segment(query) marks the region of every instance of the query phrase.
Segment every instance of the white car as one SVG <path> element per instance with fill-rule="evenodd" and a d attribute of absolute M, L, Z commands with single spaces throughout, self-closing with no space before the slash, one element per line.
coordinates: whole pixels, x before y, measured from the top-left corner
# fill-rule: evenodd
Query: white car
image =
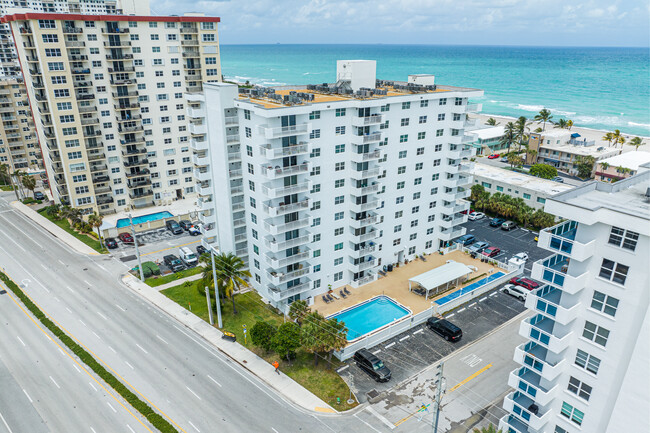
<path fill-rule="evenodd" d="M 528 254 L 524 252 L 520 252 L 520 253 L 514 255 L 513 258 L 516 258 L 525 262 L 527 261 L 529 257 Z"/>
<path fill-rule="evenodd" d="M 519 286 L 517 286 L 513 284 L 506 284 L 503 288 L 502 290 L 504 294 L 507 294 L 519 299 L 521 301 L 525 301 L 527 296 L 527 291 L 523 288 Z"/>
<path fill-rule="evenodd" d="M 481 219 L 485 217 L 485 214 L 481 212 L 473 212 L 469 214 L 468 219 L 472 221 Z"/>

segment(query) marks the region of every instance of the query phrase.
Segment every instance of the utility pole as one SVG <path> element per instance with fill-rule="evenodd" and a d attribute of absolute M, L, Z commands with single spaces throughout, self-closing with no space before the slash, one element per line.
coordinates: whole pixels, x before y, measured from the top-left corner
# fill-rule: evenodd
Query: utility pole
<path fill-rule="evenodd" d="M 435 376 L 435 383 L 437 388 L 436 393 L 436 398 L 434 402 L 435 406 L 435 410 L 434 421 L 432 424 L 432 429 L 433 433 L 437 433 L 438 429 L 438 425 L 442 395 L 444 391 L 444 386 L 445 380 L 443 376 L 444 361 L 437 366 L 437 370 Z"/>
<path fill-rule="evenodd" d="M 138 260 L 138 264 L 140 276 L 141 281 L 144 282 L 145 280 L 143 269 L 142 267 L 141 256 L 140 256 L 138 244 L 135 231 L 132 220 L 132 216 L 130 212 L 129 215 L 128 215 L 132 233 L 132 238 L 133 236 L 136 251 L 136 255 Z"/>
<path fill-rule="evenodd" d="M 211 303 L 209 288 L 208 286 L 205 286 L 205 291 L 207 300 L 209 316 L 209 323 L 212 325 L 214 325 L 213 313 L 212 314 Z"/>
<path fill-rule="evenodd" d="M 217 312 L 218 328 L 223 328 L 220 306 L 220 301 L 218 284 L 216 272 L 214 254 L 215 254 L 214 247 L 210 246 L 211 261 L 215 291 Z"/>

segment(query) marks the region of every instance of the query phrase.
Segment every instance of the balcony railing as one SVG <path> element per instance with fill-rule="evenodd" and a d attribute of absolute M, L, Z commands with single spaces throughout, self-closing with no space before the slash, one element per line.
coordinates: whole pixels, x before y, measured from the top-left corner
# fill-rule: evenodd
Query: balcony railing
<path fill-rule="evenodd" d="M 309 143 L 305 142 L 300 142 L 300 143 L 293 145 L 282 147 L 273 147 L 269 144 L 264 145 L 260 146 L 260 150 L 265 155 L 267 159 L 274 159 L 281 158 L 289 156 L 296 156 L 309 153 L 311 151 Z"/>
<path fill-rule="evenodd" d="M 526 300 L 526 307 L 541 313 L 551 318 L 561 324 L 565 325 L 576 319 L 578 314 L 579 303 L 569 300 L 570 295 L 565 294 L 559 289 L 550 285 L 546 285 L 529 293 Z"/>
<path fill-rule="evenodd" d="M 350 226 L 354 228 L 360 228 L 377 223 L 379 221 L 379 217 L 377 216 L 367 216 L 366 218 L 360 219 L 351 219 L 350 222 Z"/>
<path fill-rule="evenodd" d="M 307 281 L 300 284 L 292 286 L 291 288 L 285 289 L 280 289 L 273 287 L 269 287 L 269 294 L 271 298 L 276 301 L 280 301 L 294 295 L 310 290 L 311 286 L 311 281 Z"/>
<path fill-rule="evenodd" d="M 552 227 L 544 229 L 540 231 L 538 244 L 541 248 L 560 253 L 578 261 L 583 261 L 592 256 L 594 252 L 595 239 L 585 243 L 579 242 L 575 240 L 578 224 L 577 222 L 568 220 Z"/>
<path fill-rule="evenodd" d="M 355 239 L 355 242 L 364 242 L 375 239 L 379 236 L 379 230 L 373 229 L 372 229 L 363 234 L 357 236 L 357 239 Z"/>
<path fill-rule="evenodd" d="M 373 275 L 365 276 L 361 278 L 356 279 L 351 282 L 352 287 L 357 288 L 373 281 L 376 279 L 376 275 L 374 273 Z"/>
<path fill-rule="evenodd" d="M 482 109 L 482 104 L 467 104 L 465 111 L 467 113 L 477 113 L 481 111 Z"/>
<path fill-rule="evenodd" d="M 278 258 L 272 255 L 266 255 L 266 259 L 270 266 L 277 269 L 282 267 L 291 265 L 308 259 L 311 255 L 311 251 L 307 248 L 306 250 L 290 256 L 282 258 Z"/>
<path fill-rule="evenodd" d="M 364 135 L 353 135 L 351 140 L 353 143 L 360 144 L 368 144 L 377 142 L 381 141 L 381 132 L 374 132 Z"/>
<path fill-rule="evenodd" d="M 381 169 L 378 167 L 374 167 L 376 168 L 371 168 L 367 170 L 359 171 L 355 170 L 351 170 L 350 176 L 354 179 L 365 179 L 378 176 L 381 172 Z"/>
<path fill-rule="evenodd" d="M 275 167 L 264 165 L 261 166 L 262 174 L 270 179 L 275 179 L 298 174 L 304 173 L 308 173 L 311 169 L 311 165 L 306 161 L 301 164 L 284 167 L 278 166 Z"/>
<path fill-rule="evenodd" d="M 302 183 L 286 186 L 262 185 L 262 192 L 270 198 L 278 198 L 286 196 L 292 194 L 297 194 L 309 191 L 311 187 L 311 181 L 302 182 Z"/>
<path fill-rule="evenodd" d="M 545 411 L 534 403 L 536 402 L 521 392 L 515 391 L 506 396 L 503 404 L 503 408 L 517 417 L 526 423 L 536 431 L 545 431 L 544 427 L 552 418 L 553 412 L 549 410 Z"/>
<path fill-rule="evenodd" d="M 533 341 L 529 341 L 518 346 L 515 350 L 514 360 L 522 366 L 526 366 L 535 371 L 548 381 L 554 381 L 563 370 L 564 358 L 560 357 L 558 362 L 551 361 L 550 357 L 554 355 L 545 347 Z"/>
<path fill-rule="evenodd" d="M 377 266 L 378 260 L 373 258 L 374 259 L 364 261 L 357 264 L 351 264 L 350 266 L 353 272 L 360 272 Z"/>
<path fill-rule="evenodd" d="M 555 321 L 541 314 L 536 315 L 521 322 L 520 329 L 520 335 L 529 338 L 533 341 L 542 345 L 557 354 L 562 353 L 569 346 L 572 334 L 571 329 L 556 325 Z"/>
<path fill-rule="evenodd" d="M 295 212 L 308 209 L 310 203 L 309 199 L 304 199 L 295 203 L 274 205 L 263 204 L 263 210 L 269 215 L 273 217 L 283 215 L 288 213 Z"/>
<path fill-rule="evenodd" d="M 542 380 L 540 375 L 534 371 L 526 367 L 518 367 L 509 374 L 508 385 L 513 388 L 518 390 L 535 400 L 536 404 L 543 406 L 547 406 L 552 400 L 553 393 L 557 386 L 558 385 L 554 385 L 549 388 L 541 384 Z"/>
<path fill-rule="evenodd" d="M 274 223 L 265 221 L 264 224 L 265 230 L 267 231 L 272 235 L 276 235 L 287 232 L 287 231 L 305 228 L 310 224 L 310 217 L 303 217 L 297 220 L 285 223 Z"/>
<path fill-rule="evenodd" d="M 364 153 L 352 153 L 351 156 L 351 160 L 357 162 L 364 162 L 368 161 L 375 160 L 382 158 L 382 154 L 381 150 L 375 150 L 375 151 Z"/>
<path fill-rule="evenodd" d="M 310 273 L 310 266 L 306 264 L 303 268 L 289 273 L 277 272 L 274 270 L 267 270 L 268 277 L 274 285 L 279 285 L 287 281 L 293 280 L 300 277 L 304 276 Z"/>
<path fill-rule="evenodd" d="M 383 122 L 383 115 L 379 114 L 374 114 L 367 117 L 356 117 L 356 116 L 352 118 L 352 124 L 356 126 L 366 126 L 379 124 Z"/>
<path fill-rule="evenodd" d="M 545 259 L 539 260 L 533 263 L 531 275 L 533 279 L 545 282 L 555 286 L 570 294 L 575 294 L 584 288 L 587 283 L 587 273 L 585 272 L 577 276 L 567 274 L 569 263 L 569 258 L 560 254 L 556 254 Z"/>
<path fill-rule="evenodd" d="M 259 126 L 259 131 L 268 139 L 272 139 L 291 136 L 308 134 L 311 128 L 311 123 L 302 123 L 302 124 L 287 126 L 275 127 Z"/>

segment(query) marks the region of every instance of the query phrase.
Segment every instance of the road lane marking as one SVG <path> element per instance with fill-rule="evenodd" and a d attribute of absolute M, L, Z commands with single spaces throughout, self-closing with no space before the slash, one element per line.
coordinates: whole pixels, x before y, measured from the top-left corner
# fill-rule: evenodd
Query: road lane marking
<path fill-rule="evenodd" d="M 340 373 L 348 369 L 349 367 L 349 365 L 346 365 L 342 367 L 335 371 L 337 371 L 337 373 Z"/>
<path fill-rule="evenodd" d="M 400 339 L 399 340 L 400 342 L 405 340 L 411 337 L 409 336 L 411 335 L 406 335 L 408 336 L 403 337 Z"/>
<path fill-rule="evenodd" d="M 480 299 L 479 298 L 479 302 L 482 302 L 486 300 L 487 299 L 487 295 L 486 297 L 484 297 Z"/>
<path fill-rule="evenodd" d="M 136 346 L 142 350 L 145 354 L 148 354 L 148 352 L 141 346 L 137 343 L 136 342 Z"/>
<path fill-rule="evenodd" d="M 209 375 L 207 375 L 207 377 L 220 387 L 222 387 L 222 385 Z"/>
<path fill-rule="evenodd" d="M 115 304 L 118 308 L 124 312 L 126 312 L 126 310 L 124 308 L 117 304 Z"/>
<path fill-rule="evenodd" d="M 58 259 L 58 261 L 60 264 L 65 266 L 65 264 L 62 260 Z"/>
<path fill-rule="evenodd" d="M 97 312 L 98 315 L 103 318 L 103 319 L 108 321 L 108 318 L 100 312 Z"/>
<path fill-rule="evenodd" d="M 84 283 L 89 286 L 93 286 L 86 280 L 83 280 Z"/>
<path fill-rule="evenodd" d="M 362 422 L 374 431 L 378 433 L 382 433 L 381 432 L 373 427 L 368 423 L 357 416 L 357 414 L 352 415 L 358 419 L 358 420 Z"/>
<path fill-rule="evenodd" d="M 484 367 L 465 379 L 447 391 L 446 393 L 450 393 L 457 389 L 468 382 L 472 380 L 481 374 L 489 369 L 494 365 L 490 364 L 489 364 Z"/>
<path fill-rule="evenodd" d="M 125 361 L 126 365 L 130 367 L 130 368 L 134 370 L 134 367 L 127 361 Z"/>
<path fill-rule="evenodd" d="M 5 426 L 9 433 L 13 433 L 13 430 L 10 428 L 5 419 L 0 412 L 0 418 Z"/>
<path fill-rule="evenodd" d="M 490 297 L 495 296 L 499 293 L 497 292 L 495 292 L 489 295 Z"/>
<path fill-rule="evenodd" d="M 1 233 L 10 240 L 16 245 L 24 251 L 22 252 L 27 252 L 24 248 L 11 237 L 7 235 L 4 231 L 0 230 Z"/>
<path fill-rule="evenodd" d="M 387 349 L 395 345 L 396 343 L 394 342 L 384 347 Z"/>
<path fill-rule="evenodd" d="M 67 286 L 65 287 L 72 293 L 74 293 L 74 291 L 71 287 Z"/>
<path fill-rule="evenodd" d="M 168 344 L 163 338 L 158 335 L 156 335 L 157 338 L 166 344 Z"/>
<path fill-rule="evenodd" d="M 26 346 L 26 345 L 23 341 L 19 336 L 16 336 L 16 337 L 25 348 Z"/>
<path fill-rule="evenodd" d="M 86 327 L 86 324 L 80 319 L 78 319 L 81 324 Z"/>
<path fill-rule="evenodd" d="M 376 411 L 370 406 L 366 406 L 366 410 L 376 417 L 383 423 L 391 429 L 394 429 L 396 426 L 383 416 Z"/>
<path fill-rule="evenodd" d="M 66 310 L 70 313 L 73 314 L 72 310 L 70 308 L 66 307 L 65 306 Z"/>
<path fill-rule="evenodd" d="M 72 364 L 75 369 L 80 373 L 82 373 L 80 369 L 74 364 Z"/>
<path fill-rule="evenodd" d="M 279 433 L 275 428 L 271 427 L 271 429 L 272 429 L 274 433 Z"/>
<path fill-rule="evenodd" d="M 61 389 L 59 385 L 56 382 L 52 376 L 49 376 L 49 377 L 53 383 L 54 383 L 57 388 Z"/>
<path fill-rule="evenodd" d="M 91 425 L 90 428 L 93 433 L 97 433 Z"/>
<path fill-rule="evenodd" d="M 195 392 L 188 387 L 186 386 L 187 389 L 196 397 L 200 400 L 202 400 Z"/>
<path fill-rule="evenodd" d="M 106 268 L 101 265 L 97 263 L 94 263 L 103 270 L 107 272 L 108 272 Z"/>
<path fill-rule="evenodd" d="M 91 387 L 91 389 L 92 387 L 94 391 L 97 391 L 97 388 L 91 383 L 93 382 L 88 382 Z"/>
<path fill-rule="evenodd" d="M 24 393 L 30 402 L 31 403 L 33 403 L 33 401 L 26 391 L 25 389 L 22 389 Z"/>
<path fill-rule="evenodd" d="M 54 299 L 58 302 L 60 302 L 60 299 L 58 297 L 54 297 Z"/>
<path fill-rule="evenodd" d="M 118 353 L 114 350 L 116 349 L 114 349 L 110 346 L 107 347 L 115 353 Z"/>
<path fill-rule="evenodd" d="M 101 338 L 98 334 L 93 331 L 92 332 L 97 338 L 101 340 Z"/>
<path fill-rule="evenodd" d="M 112 409 L 114 413 L 117 413 L 116 409 L 109 403 L 111 402 L 107 402 L 107 404 L 111 409 L 111 411 Z"/>
<path fill-rule="evenodd" d="M 137 433 L 129 426 L 131 425 L 127 424 L 126 425 L 128 428 L 132 433 Z"/>
<path fill-rule="evenodd" d="M 64 356 L 66 356 L 66 354 L 60 346 L 59 349 L 60 353 Z"/>
<path fill-rule="evenodd" d="M 41 263 L 42 264 L 40 264 L 43 269 L 46 270 L 48 269 L 45 265 Z"/>
<path fill-rule="evenodd" d="M 376 355 L 377 354 L 381 352 L 381 349 L 379 349 L 373 352 L 372 353 Z"/>
<path fill-rule="evenodd" d="M 188 420 L 188 422 L 196 431 L 200 433 L 200 431 L 192 422 Z"/>

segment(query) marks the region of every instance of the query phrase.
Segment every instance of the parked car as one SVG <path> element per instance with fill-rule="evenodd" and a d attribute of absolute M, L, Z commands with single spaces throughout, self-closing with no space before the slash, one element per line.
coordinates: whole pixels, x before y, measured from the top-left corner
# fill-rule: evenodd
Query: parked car
<path fill-rule="evenodd" d="M 473 212 L 469 214 L 468 219 L 472 221 L 481 219 L 485 217 L 485 214 L 481 212 Z"/>
<path fill-rule="evenodd" d="M 34 191 L 34 199 L 37 200 L 44 200 L 46 199 L 45 195 L 41 192 L 40 191 L 36 191 L 35 193 Z"/>
<path fill-rule="evenodd" d="M 196 252 L 198 256 L 201 256 L 203 254 L 208 252 L 208 250 L 202 245 L 198 245 L 196 249 Z"/>
<path fill-rule="evenodd" d="M 133 244 L 134 242 L 134 240 L 131 234 L 126 232 L 118 234 L 118 238 L 124 243 L 127 244 Z"/>
<path fill-rule="evenodd" d="M 193 225 L 189 227 L 188 232 L 191 236 L 196 236 L 201 235 L 201 232 L 198 226 L 197 225 Z"/>
<path fill-rule="evenodd" d="M 354 360 L 357 366 L 363 370 L 376 381 L 381 382 L 386 382 L 390 380 L 391 376 L 391 372 L 378 357 L 366 349 L 361 349 L 354 353 Z"/>
<path fill-rule="evenodd" d="M 459 243 L 463 245 L 463 246 L 467 246 L 470 245 L 475 242 L 475 236 L 470 234 L 466 234 L 454 240 L 455 243 Z"/>
<path fill-rule="evenodd" d="M 432 317 L 427 320 L 427 327 L 431 330 L 439 334 L 448 341 L 455 342 L 459 341 L 462 337 L 462 330 L 458 327 L 450 322 L 444 319 L 440 319 L 435 317 Z"/>
<path fill-rule="evenodd" d="M 501 229 L 507 231 L 509 231 L 516 228 L 516 226 L 515 222 L 511 221 L 506 221 L 501 225 Z"/>
<path fill-rule="evenodd" d="M 118 248 L 118 244 L 116 240 L 114 238 L 110 237 L 105 239 L 105 244 L 108 249 L 113 249 Z"/>
<path fill-rule="evenodd" d="M 163 259 L 165 264 L 174 272 L 177 272 L 182 270 L 186 268 L 185 267 L 181 261 L 177 256 L 173 255 L 169 254 L 171 255 L 165 255 Z"/>
<path fill-rule="evenodd" d="M 475 212 L 474 211 L 474 210 L 470 208 L 471 209 L 467 209 L 460 212 L 461 214 L 466 215 L 469 213 Z"/>
<path fill-rule="evenodd" d="M 558 176 L 554 177 L 550 180 L 560 183 L 564 183 L 564 179 L 562 177 Z"/>
<path fill-rule="evenodd" d="M 183 230 L 188 231 L 192 225 L 192 222 L 188 220 L 182 220 L 178 223 Z"/>
<path fill-rule="evenodd" d="M 503 293 L 510 295 L 522 301 L 525 301 L 527 296 L 527 291 L 522 288 L 522 287 L 512 284 L 507 284 L 502 288 Z"/>
<path fill-rule="evenodd" d="M 506 163 L 508 162 L 508 158 L 506 157 L 504 157 L 500 159 L 500 161 Z"/>
<path fill-rule="evenodd" d="M 170 230 L 173 234 L 177 235 L 183 233 L 183 230 L 180 225 L 176 221 L 170 220 L 166 222 L 166 226 L 168 230 Z"/>
<path fill-rule="evenodd" d="M 521 252 L 514 255 L 513 258 L 516 258 L 525 262 L 527 261 L 529 257 L 528 254 L 524 252 Z"/>
<path fill-rule="evenodd" d="M 499 158 L 500 154 L 492 154 L 488 156 L 488 159 L 495 159 Z"/>
<path fill-rule="evenodd" d="M 504 218 L 496 217 L 492 219 L 491 218 L 489 225 L 492 227 L 499 227 L 506 221 Z"/>
<path fill-rule="evenodd" d="M 194 266 L 198 263 L 198 259 L 196 255 L 187 247 L 183 247 L 179 248 L 179 256 L 182 262 L 188 267 Z"/>
<path fill-rule="evenodd" d="M 495 247 L 492 246 L 485 249 L 482 253 L 485 256 L 490 257 L 494 257 L 500 253 L 501 251 L 499 248 Z"/>
<path fill-rule="evenodd" d="M 470 253 L 479 253 L 489 247 L 489 243 L 481 241 L 479 241 L 470 246 L 468 249 Z"/>
<path fill-rule="evenodd" d="M 539 288 L 539 283 L 536 282 L 530 279 L 522 277 L 513 277 L 509 282 L 509 283 L 526 288 L 530 291 L 534 290 L 538 288 Z"/>

